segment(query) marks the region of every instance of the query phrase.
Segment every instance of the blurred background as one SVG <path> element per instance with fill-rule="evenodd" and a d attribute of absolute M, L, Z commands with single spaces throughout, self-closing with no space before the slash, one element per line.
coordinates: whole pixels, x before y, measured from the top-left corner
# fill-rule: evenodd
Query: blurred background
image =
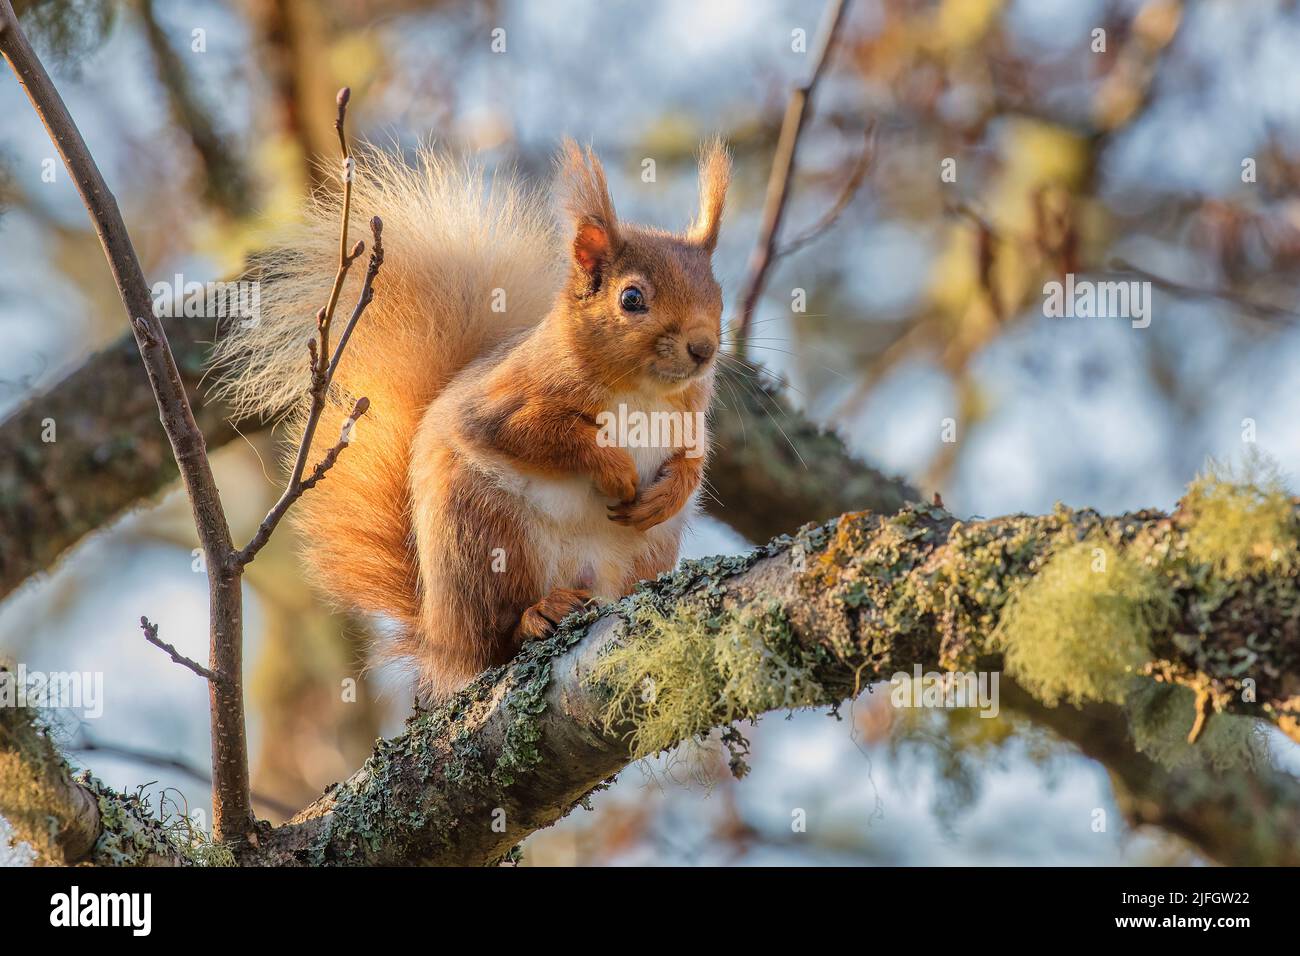
<path fill-rule="evenodd" d="M 1253 443 L 1292 474 L 1300 464 L 1300 204 L 1300 9 L 1285 0 L 854 0 L 803 134 L 781 246 L 755 317 L 748 358 L 788 384 L 790 401 L 838 432 L 865 460 L 906 477 L 961 516 L 1048 511 L 1056 500 L 1109 512 L 1171 506 L 1208 455 L 1234 461 Z M 592 142 L 606 163 L 620 216 L 678 229 L 694 210 L 694 147 L 715 132 L 730 142 L 738 167 L 716 266 L 734 317 L 786 100 L 808 73 L 822 4 L 790 0 L 457 2 L 420 0 L 29 0 L 18 5 L 121 205 L 148 278 L 228 279 L 315 188 L 334 188 L 311 158 L 334 157 L 333 92 L 350 84 L 352 133 L 407 150 L 423 138 L 544 178 L 561 135 Z M 1197 854 L 1163 831 L 1124 829 L 1102 768 L 1028 725 L 932 712 L 904 720 L 878 688 L 839 712 L 769 716 L 750 729 L 752 774 L 733 781 L 715 740 L 627 769 L 612 788 L 524 845 L 525 864 L 1198 863 Z M 182 653 L 205 660 L 207 598 L 188 506 L 175 488 L 80 544 L 59 566 L 0 603 L 0 653 L 36 669 L 104 672 L 104 716 L 60 726 L 66 747 L 107 782 L 209 819 L 207 688 L 142 640 L 137 621 L 146 614 Z M 364 668 L 372 622 L 329 614 L 299 578 L 292 534 L 284 530 L 249 570 L 246 601 L 250 743 L 257 812 L 278 821 L 360 766 L 376 736 L 399 731 L 412 697 L 399 675 Z M 42 173 L 54 151 L 9 72 L 0 81 L 0 417 L 48 386 L 127 328 L 100 247 L 61 163 L 52 183 Z M 260 432 L 215 451 L 214 464 L 237 538 L 247 538 L 279 492 L 274 436 Z M 1044 316 L 1042 283 L 1066 274 L 1153 282 L 1152 323 Z M 701 519 L 686 556 L 742 551 L 750 545 L 723 524 Z M 1272 742 L 1275 761 L 1300 770 L 1293 744 Z M 1111 809 L 1106 833 L 1091 827 L 1097 807 Z"/>

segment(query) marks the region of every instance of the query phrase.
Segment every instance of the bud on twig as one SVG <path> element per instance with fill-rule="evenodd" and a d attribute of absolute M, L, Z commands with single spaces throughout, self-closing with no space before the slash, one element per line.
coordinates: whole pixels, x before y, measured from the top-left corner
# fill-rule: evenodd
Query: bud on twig
<path fill-rule="evenodd" d="M 348 104 L 350 99 L 350 87 L 343 87 L 338 93 L 336 98 L 337 108 L 335 127 L 340 139 L 345 157 L 347 152 L 344 140 L 343 128 Z"/>
<path fill-rule="evenodd" d="M 350 415 L 344 422 L 340 430 L 340 436 L 338 446 L 331 453 L 333 457 L 337 457 L 338 451 L 350 444 L 352 437 L 352 432 L 359 418 L 365 414 L 369 407 L 369 399 L 361 396 L 356 402 Z M 332 458 L 327 457 L 326 469 L 332 464 Z M 324 474 L 323 469 L 320 474 Z"/>

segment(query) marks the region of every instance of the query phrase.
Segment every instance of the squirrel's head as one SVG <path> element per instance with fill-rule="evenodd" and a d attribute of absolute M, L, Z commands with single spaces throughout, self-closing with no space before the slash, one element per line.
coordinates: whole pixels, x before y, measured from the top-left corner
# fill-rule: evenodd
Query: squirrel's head
<path fill-rule="evenodd" d="M 602 166 L 590 148 L 583 150 L 570 140 L 566 142 L 559 161 L 573 230 L 569 276 L 563 293 L 574 351 L 611 386 L 646 387 L 671 393 L 710 372 L 720 346 L 722 298 L 710 259 L 717 242 L 731 162 L 720 140 L 711 142 L 699 153 L 699 210 L 687 232 L 680 234 L 618 222 Z"/>

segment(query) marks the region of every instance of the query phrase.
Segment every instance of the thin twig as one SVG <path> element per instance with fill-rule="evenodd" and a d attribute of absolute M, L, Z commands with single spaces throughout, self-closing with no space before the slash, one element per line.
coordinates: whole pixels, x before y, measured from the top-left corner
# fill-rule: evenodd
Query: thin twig
<path fill-rule="evenodd" d="M 327 304 L 322 313 L 318 313 L 318 326 L 320 337 L 320 351 L 321 361 L 330 354 L 329 343 L 330 327 L 345 278 L 353 260 L 361 254 L 364 245 L 359 242 L 350 254 L 347 246 L 350 217 L 352 185 L 355 165 L 350 153 L 345 132 L 346 111 L 350 98 L 350 87 L 343 87 L 336 97 L 337 108 L 335 127 L 342 155 L 341 174 L 344 188 L 341 210 L 339 253 L 339 265 Z"/>
<path fill-rule="evenodd" d="M 336 462 L 343 450 L 349 445 L 356 422 L 369 408 L 369 398 L 362 397 L 356 401 L 352 411 L 341 428 L 339 440 L 315 466 L 311 475 L 298 481 L 286 488 L 280 499 L 265 518 L 247 547 L 234 557 L 243 565 L 251 561 L 267 542 L 271 534 L 289 508 L 302 494 L 316 485 Z"/>
<path fill-rule="evenodd" d="M 1215 299 L 1238 307 L 1244 311 L 1258 316 L 1282 319 L 1293 323 L 1300 318 L 1300 313 L 1293 309 L 1243 297 L 1229 290 L 1189 285 L 1147 270 L 1121 258 L 1112 258 L 1108 264 L 1113 274 L 1125 274 L 1150 282 L 1156 287 L 1182 298 L 1206 298 Z"/>
<path fill-rule="evenodd" d="M 329 399 L 329 390 L 343 353 L 361 316 L 373 298 L 373 284 L 383 263 L 382 221 L 377 215 L 371 219 L 372 249 L 358 300 L 334 349 L 330 352 L 330 331 L 340 289 L 352 263 L 364 252 L 365 244 L 359 240 L 349 252 L 346 246 L 353 174 L 353 162 L 348 149 L 344 125 L 350 92 L 345 88 L 339 92 L 336 126 L 343 155 L 343 219 L 340 226 L 340 259 L 329 301 L 317 314 L 318 338 L 308 341 L 311 377 L 310 394 L 311 403 L 289 480 L 280 497 L 267 514 L 246 547 L 232 555 L 233 565 L 241 569 L 254 559 L 294 502 L 323 478 L 349 443 L 353 426 L 369 407 L 369 400 L 364 396 L 358 399 L 343 426 L 339 441 L 314 468 L 310 476 L 304 478 L 317 427 Z"/>
<path fill-rule="evenodd" d="M 344 350 L 362 314 L 373 298 L 373 283 L 384 261 L 384 252 L 382 244 L 383 221 L 377 216 L 373 216 L 370 222 L 373 240 L 373 246 L 367 272 L 360 295 L 348 322 L 325 371 L 325 383 L 327 387 L 332 380 Z M 363 244 L 359 241 L 355 249 L 353 258 L 360 254 Z"/>
<path fill-rule="evenodd" d="M 372 221 L 374 245 L 362 292 L 332 356 L 322 372 L 318 348 L 314 340 L 308 344 L 313 364 L 312 405 L 290 479 L 281 496 L 262 521 L 253 538 L 245 548 L 233 555 L 233 561 L 241 568 L 251 562 L 264 545 L 294 502 L 323 478 L 350 442 L 353 429 L 357 421 L 369 408 L 369 399 L 363 396 L 357 399 L 349 416 L 343 424 L 339 440 L 315 466 L 310 476 L 304 478 L 306 463 L 318 423 L 328 398 L 328 391 L 343 351 L 360 317 L 373 297 L 373 282 L 383 261 L 382 223 L 376 216 Z"/>
<path fill-rule="evenodd" d="M 211 786 L 211 776 L 199 768 L 177 757 L 115 744 L 108 744 L 96 741 L 83 734 L 78 741 L 65 749 L 71 753 L 100 753 L 145 765 L 177 771 L 206 786 Z M 253 801 L 286 818 L 292 817 L 298 809 L 271 797 L 252 790 L 251 795 Z"/>
<path fill-rule="evenodd" d="M 369 400 L 365 396 L 356 401 L 352 411 L 340 429 L 340 436 L 338 441 L 315 467 L 312 474 L 301 482 L 301 490 L 305 492 L 325 477 L 326 472 L 333 466 L 343 449 L 347 447 L 351 440 L 351 436 L 357 421 L 369 409 Z"/>
<path fill-rule="evenodd" d="M 775 261 L 794 253 L 819 238 L 833 227 L 854 199 L 872 166 L 875 154 L 874 141 L 874 123 L 865 127 L 863 147 L 853 166 L 849 177 L 835 202 L 815 223 L 801 234 L 778 248 L 772 256 Z"/>
<path fill-rule="evenodd" d="M 1088 269 L 1089 274 L 1100 278 L 1113 277 L 1125 277 L 1150 282 L 1153 286 L 1180 298 L 1189 299 L 1199 298 L 1212 299 L 1237 307 L 1244 313 L 1256 318 L 1280 319 L 1290 323 L 1300 320 L 1300 311 L 1283 306 L 1244 297 L 1233 290 L 1193 285 L 1156 273 L 1120 257 L 1112 257 L 1107 263 L 1105 269 Z M 948 212 L 968 218 L 975 226 L 998 242 L 1014 244 L 1022 249 L 1031 249 L 1038 245 L 1036 238 L 1010 233 L 995 226 L 968 203 L 960 203 L 949 208 Z"/>
<path fill-rule="evenodd" d="M 735 352 L 743 356 L 746 349 L 749 331 L 774 255 L 777 238 L 787 202 L 799 140 L 809 112 L 808 106 L 827 61 L 848 5 L 848 0 L 828 0 L 819 34 L 811 72 L 805 82 L 792 90 L 781 128 L 770 174 L 758 242 L 751 258 L 736 331 Z"/>
<path fill-rule="evenodd" d="M 146 617 L 142 616 L 139 621 L 146 640 L 150 643 L 167 653 L 173 661 L 189 669 L 199 676 L 211 682 L 228 685 L 229 681 L 224 676 L 214 672 L 193 660 L 181 654 L 173 645 L 161 640 L 158 636 L 158 625 L 150 622 Z"/>

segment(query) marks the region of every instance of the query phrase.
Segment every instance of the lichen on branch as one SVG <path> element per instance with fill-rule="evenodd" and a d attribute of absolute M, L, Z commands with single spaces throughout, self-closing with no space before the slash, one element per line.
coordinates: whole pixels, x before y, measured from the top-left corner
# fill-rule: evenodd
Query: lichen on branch
<path fill-rule="evenodd" d="M 1138 743 L 1159 760 L 1250 763 L 1258 753 L 1251 720 L 1283 721 L 1293 712 L 1298 648 L 1297 566 L 1272 554 L 1295 546 L 1293 501 L 1268 556 L 1247 554 L 1237 577 L 1218 576 L 1225 548 L 1209 553 L 1194 544 L 1210 519 L 1189 500 L 1172 514 L 1149 511 L 1111 517 L 1059 507 L 1050 514 L 961 522 L 939 506 L 912 505 L 889 518 L 858 512 L 781 537 L 747 554 L 687 562 L 618 603 L 567 620 L 554 637 L 528 645 L 512 663 L 487 673 L 443 706 L 414 716 L 402 736 L 379 743 L 367 764 L 281 828 L 260 827 L 258 846 L 240 852 L 244 864 L 487 863 L 510 857 L 526 835 L 557 820 L 632 761 L 717 725 L 791 707 L 835 704 L 918 664 L 928 670 L 1003 669 L 1004 656 L 1040 697 L 1025 702 L 1054 713 L 1072 702 L 1115 696 L 1112 680 L 1077 673 L 1097 651 L 1075 633 L 1067 640 L 1040 627 L 1044 615 L 1081 629 L 1088 613 L 1108 608 L 1106 639 L 1121 643 L 1100 669 L 1113 678 L 1145 682 L 1150 706 L 1129 715 Z M 1206 700 L 1215 711 L 1196 743 L 1177 745 L 1194 720 L 1190 699 Z M 1216 501 L 1240 499 L 1209 483 L 1201 491 Z M 1247 722 L 1234 724 L 1223 713 L 1242 714 Z M 1275 774 L 1263 790 L 1279 790 Z"/>
<path fill-rule="evenodd" d="M 37 708 L 0 705 L 0 815 L 8 821 L 13 838 L 34 849 L 37 863 L 63 865 L 89 862 L 99 865 L 132 865 L 175 864 L 199 858 L 176 842 L 177 830 L 170 830 L 153 815 L 139 794 L 121 794 L 107 787 L 86 771 L 75 772 L 61 754 L 48 725 Z"/>
<path fill-rule="evenodd" d="M 780 604 L 746 609 L 734 612 L 686 605 L 667 615 L 655 609 L 637 609 L 628 638 L 604 653 L 587 679 L 589 685 L 603 685 L 609 700 L 602 712 L 604 731 L 612 734 L 620 727 L 632 726 L 631 751 L 636 758 L 648 756 L 737 720 L 752 719 L 767 711 L 812 706 L 826 697 L 792 632 Z"/>

